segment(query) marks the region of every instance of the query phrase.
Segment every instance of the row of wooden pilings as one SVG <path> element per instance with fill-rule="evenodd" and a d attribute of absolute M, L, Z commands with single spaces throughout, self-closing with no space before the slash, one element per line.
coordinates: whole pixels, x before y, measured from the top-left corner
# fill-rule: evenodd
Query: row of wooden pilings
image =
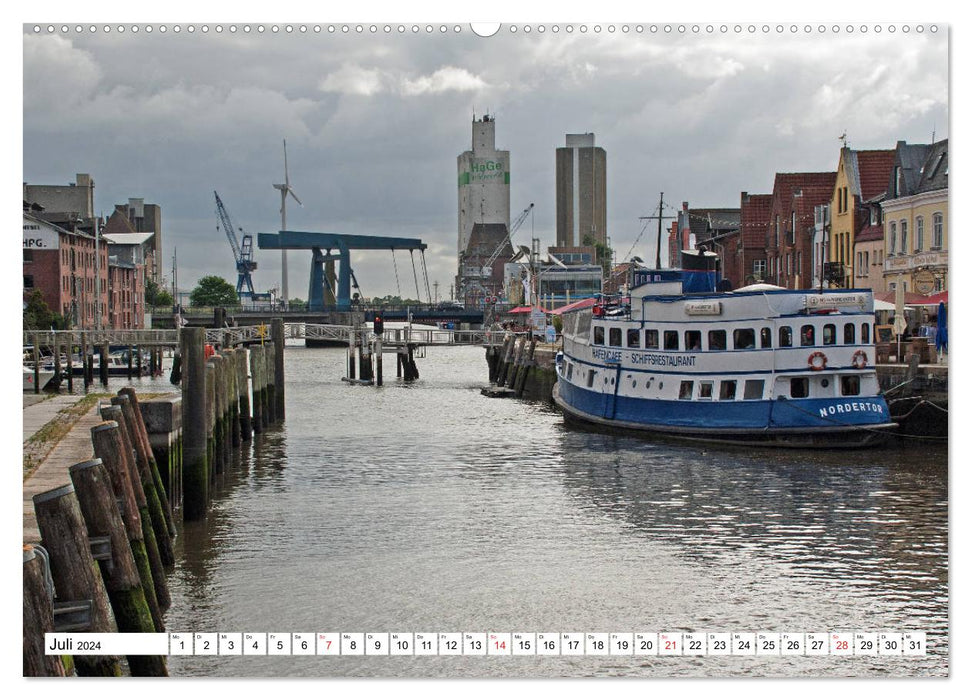
<path fill-rule="evenodd" d="M 69 467 L 70 483 L 34 496 L 33 505 L 43 545 L 24 545 L 23 600 L 23 672 L 25 676 L 69 675 L 70 662 L 80 676 L 121 676 L 121 659 L 114 656 L 80 655 L 70 657 L 71 649 L 62 649 L 63 654 L 47 654 L 44 633 L 58 631 L 151 633 L 164 631 L 163 615 L 171 603 L 165 569 L 175 563 L 173 545 L 176 529 L 169 495 L 154 456 L 136 393 L 128 387 L 99 408 L 103 422 L 90 429 L 94 458 Z M 140 655 L 126 658 L 131 676 L 167 676 L 165 657 Z"/>
<path fill-rule="evenodd" d="M 263 433 L 270 425 L 283 420 L 285 415 L 284 356 L 285 333 L 282 319 L 273 319 L 271 326 L 272 342 L 243 348 L 227 348 L 217 353 L 208 354 L 204 328 L 183 328 L 181 334 L 181 369 L 183 424 L 182 433 L 182 499 L 184 520 L 199 520 L 205 518 L 211 499 L 211 489 L 217 476 L 231 469 L 235 450 L 252 439 L 252 435 Z M 246 382 L 249 374 L 251 386 Z"/>
<path fill-rule="evenodd" d="M 82 369 L 81 376 L 83 388 L 87 391 L 95 382 L 94 358 L 97 353 L 99 360 L 97 372 L 101 386 L 107 387 L 110 367 L 108 342 L 98 347 L 88 344 L 83 333 L 80 345 L 62 344 L 58 343 L 51 347 L 54 375 L 50 383 L 57 387 L 66 378 L 68 392 L 74 392 L 74 350 L 76 346 L 80 354 Z M 144 367 L 141 347 L 129 346 L 126 375 L 129 380 L 136 376 L 141 376 L 146 372 L 152 376 L 162 376 L 163 348 L 154 346 L 149 349 L 148 367 Z M 41 359 L 38 335 L 34 340 L 32 355 L 34 371 L 34 393 L 39 393 L 42 388 L 39 382 Z M 65 360 L 62 367 L 61 357 Z"/>
<path fill-rule="evenodd" d="M 512 389 L 517 397 L 522 397 L 529 373 L 534 365 L 534 357 L 537 340 L 525 335 L 521 336 L 509 335 L 504 341 L 500 348 L 487 350 L 487 362 L 489 367 L 490 381 L 501 387 Z"/>
<path fill-rule="evenodd" d="M 359 381 L 363 383 L 372 383 L 378 386 L 383 386 L 383 342 L 382 333 L 369 338 L 366 328 L 358 327 L 351 330 L 347 352 L 347 378 L 352 381 Z M 416 344 L 406 344 L 398 348 L 396 354 L 397 367 L 395 376 L 406 381 L 413 381 L 419 379 L 419 373 L 415 360 Z M 359 367 L 360 378 L 356 376 Z"/>
<path fill-rule="evenodd" d="M 151 416 L 148 404 L 140 405 L 134 390 L 126 387 L 99 409 L 103 422 L 91 429 L 94 458 L 69 467 L 71 483 L 33 497 L 42 545 L 24 545 L 24 594 L 23 660 L 25 676 L 69 675 L 73 671 L 82 676 L 119 676 L 123 671 L 120 657 L 81 655 L 71 657 L 69 649 L 47 654 L 44 632 L 164 632 L 164 613 L 171 603 L 165 571 L 174 564 L 175 513 L 180 503 L 183 520 L 200 520 L 206 516 L 217 475 L 232 468 L 237 448 L 284 418 L 283 321 L 277 318 L 272 325 L 272 343 L 212 352 L 206 344 L 204 328 L 184 328 L 181 334 L 181 438 L 178 445 L 167 444 L 146 429 L 146 416 Z M 129 672 L 135 676 L 167 676 L 165 657 L 135 655 L 127 657 Z M 167 455 L 163 474 L 152 450 L 156 442 Z"/>

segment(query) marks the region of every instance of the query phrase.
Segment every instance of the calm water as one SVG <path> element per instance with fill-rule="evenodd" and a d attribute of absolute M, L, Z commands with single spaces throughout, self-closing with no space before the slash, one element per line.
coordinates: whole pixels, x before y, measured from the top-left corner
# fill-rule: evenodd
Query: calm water
<path fill-rule="evenodd" d="M 170 657 L 170 673 L 177 676 L 557 677 L 562 676 L 946 676 L 948 670 L 947 448 L 918 446 L 847 453 L 732 450 L 665 444 L 565 429 L 557 412 L 543 405 L 480 396 L 488 374 L 482 349 L 434 349 L 419 363 L 422 379 L 410 387 L 395 382 L 393 362 L 386 362 L 387 385 L 381 389 L 343 384 L 344 351 L 295 347 L 287 351 L 287 418 L 284 426 L 259 438 L 221 484 L 206 523 L 190 523 L 180 532 L 168 631 L 233 632 L 543 632 L 925 630 L 930 654 L 923 658 L 717 657 Z"/>

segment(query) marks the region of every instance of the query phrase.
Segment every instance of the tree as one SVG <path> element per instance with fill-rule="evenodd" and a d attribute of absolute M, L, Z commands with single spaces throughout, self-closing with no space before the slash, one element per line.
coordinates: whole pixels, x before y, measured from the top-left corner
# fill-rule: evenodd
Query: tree
<path fill-rule="evenodd" d="M 230 283 L 223 278 L 215 275 L 209 275 L 200 279 L 197 285 L 190 294 L 190 302 L 192 306 L 235 306 L 239 304 L 235 289 Z"/>
<path fill-rule="evenodd" d="M 66 329 L 67 325 L 61 314 L 53 313 L 44 300 L 41 291 L 35 289 L 28 298 L 23 310 L 23 330 L 37 330 Z"/>
<path fill-rule="evenodd" d="M 612 250 L 605 244 L 596 240 L 591 234 L 586 234 L 583 239 L 582 245 L 586 246 L 590 246 L 595 248 L 597 260 L 603 269 L 604 278 L 608 278 L 612 267 Z"/>
<path fill-rule="evenodd" d="M 145 284 L 145 300 L 147 306 L 156 307 L 173 307 L 174 301 L 170 293 L 168 292 L 156 282 L 152 279 L 148 279 Z"/>

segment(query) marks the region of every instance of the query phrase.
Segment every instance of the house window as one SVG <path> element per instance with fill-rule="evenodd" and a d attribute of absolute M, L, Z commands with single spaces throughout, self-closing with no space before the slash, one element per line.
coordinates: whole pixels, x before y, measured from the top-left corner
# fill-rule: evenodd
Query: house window
<path fill-rule="evenodd" d="M 24 289 L 34 289 L 34 280 L 33 275 L 23 275 L 23 285 Z"/>
<path fill-rule="evenodd" d="M 915 220 L 915 239 L 914 248 L 915 252 L 920 252 L 924 246 L 924 216 L 918 216 Z"/>
<path fill-rule="evenodd" d="M 659 345 L 658 329 L 645 329 L 645 348 L 650 349 L 657 349 Z"/>
<path fill-rule="evenodd" d="M 888 254 L 892 256 L 896 253 L 897 241 L 897 226 L 896 222 L 890 222 L 889 245 L 889 249 Z"/>
<path fill-rule="evenodd" d="M 795 242 L 796 216 L 796 212 L 791 212 L 791 229 L 789 233 L 789 243 L 794 246 Z"/>
<path fill-rule="evenodd" d="M 627 346 L 633 348 L 640 348 L 640 329 L 628 329 L 627 334 Z"/>
<path fill-rule="evenodd" d="M 775 246 L 778 247 L 780 242 L 780 218 L 778 214 L 775 217 Z"/>
<path fill-rule="evenodd" d="M 943 246 L 943 214 L 939 212 L 933 214 L 933 238 L 932 247 L 935 249 L 941 249 Z"/>
<path fill-rule="evenodd" d="M 29 263 L 33 262 L 33 250 L 29 249 L 23 249 L 23 263 Z"/>
<path fill-rule="evenodd" d="M 901 219 L 900 224 L 900 253 L 904 255 L 908 254 L 908 243 L 907 238 L 908 228 L 907 221 Z"/>
<path fill-rule="evenodd" d="M 755 260 L 753 263 L 753 273 L 755 277 L 761 279 L 765 276 L 767 267 L 767 263 L 765 259 Z"/>

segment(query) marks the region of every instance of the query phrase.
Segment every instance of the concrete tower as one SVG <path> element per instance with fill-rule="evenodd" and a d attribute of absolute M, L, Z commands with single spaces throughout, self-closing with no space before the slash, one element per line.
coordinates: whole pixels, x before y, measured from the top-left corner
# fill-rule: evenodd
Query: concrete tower
<path fill-rule="evenodd" d="M 557 247 L 570 247 L 583 245 L 584 238 L 589 234 L 597 241 L 603 244 L 607 243 L 606 216 L 606 155 L 604 149 L 595 146 L 595 135 L 591 133 L 566 135 L 566 147 L 556 148 L 556 233 Z"/>
<path fill-rule="evenodd" d="M 472 149 L 464 152 L 457 158 L 458 184 L 458 233 L 457 252 L 460 260 L 467 249 L 473 228 L 477 224 L 502 224 L 508 229 L 510 218 L 510 189 L 509 152 L 495 150 L 495 121 L 491 115 L 485 115 L 480 119 L 472 119 Z"/>

